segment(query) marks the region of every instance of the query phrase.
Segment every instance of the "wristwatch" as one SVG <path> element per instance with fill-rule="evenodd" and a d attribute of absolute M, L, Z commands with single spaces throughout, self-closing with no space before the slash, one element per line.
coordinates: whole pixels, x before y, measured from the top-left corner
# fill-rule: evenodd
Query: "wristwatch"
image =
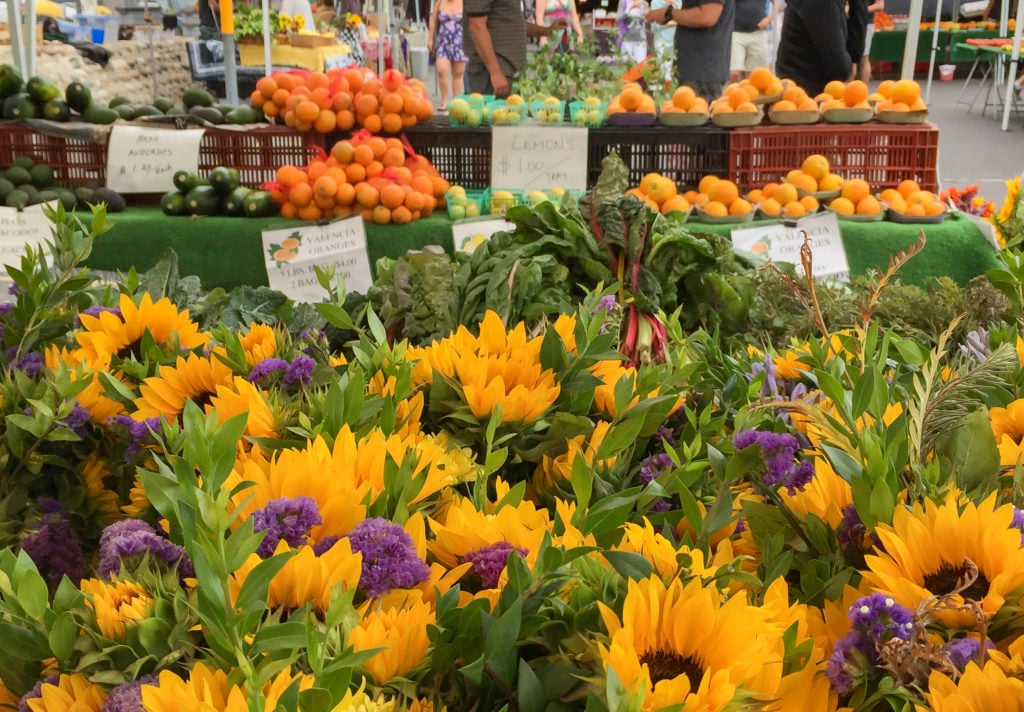
<path fill-rule="evenodd" d="M 671 14 L 673 9 L 671 5 L 666 5 L 665 12 L 663 20 L 661 24 L 666 24 L 672 20 L 672 16 Z"/>

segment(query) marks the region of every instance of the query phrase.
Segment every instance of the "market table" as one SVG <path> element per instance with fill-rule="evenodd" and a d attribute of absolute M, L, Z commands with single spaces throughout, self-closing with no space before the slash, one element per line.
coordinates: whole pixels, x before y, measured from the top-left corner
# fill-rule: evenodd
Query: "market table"
<path fill-rule="evenodd" d="M 338 44 L 316 47 L 297 47 L 285 44 L 274 44 L 271 49 L 271 63 L 275 66 L 293 67 L 321 72 L 332 68 L 349 66 L 352 62 L 349 45 Z M 244 66 L 264 66 L 265 60 L 263 44 L 240 44 L 239 49 L 240 64 Z"/>
<path fill-rule="evenodd" d="M 870 60 L 874 62 L 889 62 L 902 63 L 907 32 L 900 30 L 888 30 L 886 31 L 876 31 L 873 37 L 870 52 Z M 916 57 L 916 61 L 928 61 L 931 55 L 932 41 L 933 34 L 931 30 L 926 31 L 922 30 L 919 37 Z M 945 62 L 948 55 L 950 33 L 940 29 L 938 40 L 937 62 Z"/>
<path fill-rule="evenodd" d="M 156 207 L 134 207 L 109 217 L 114 224 L 111 231 L 97 239 L 88 265 L 95 269 L 108 270 L 149 269 L 170 248 L 178 254 L 180 274 L 199 276 L 207 288 L 267 284 L 261 238 L 263 229 L 297 226 L 304 223 L 279 218 L 253 219 L 218 217 L 189 218 L 164 216 Z M 841 230 L 852 274 L 862 274 L 873 268 L 885 269 L 892 255 L 917 241 L 919 226 L 929 239 L 924 250 L 907 264 L 900 274 L 904 282 L 922 284 L 929 278 L 947 274 L 962 285 L 981 273 L 1000 264 L 998 255 L 971 221 L 955 215 L 939 225 L 918 226 L 889 223 L 841 223 Z M 403 226 L 366 224 L 371 263 L 384 256 L 396 257 L 429 244 L 438 244 L 450 253 L 453 249 L 450 219 L 441 213 Z M 690 223 L 692 230 L 729 234 L 730 226 Z"/>

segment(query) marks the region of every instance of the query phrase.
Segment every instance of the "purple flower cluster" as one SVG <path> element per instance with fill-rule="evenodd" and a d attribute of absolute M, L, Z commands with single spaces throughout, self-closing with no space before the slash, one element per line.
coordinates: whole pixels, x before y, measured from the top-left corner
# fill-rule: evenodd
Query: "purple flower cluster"
<path fill-rule="evenodd" d="M 125 453 L 125 461 L 130 461 L 135 455 L 139 453 L 146 442 L 151 441 L 153 432 L 159 432 L 162 420 L 158 417 L 150 418 L 139 421 L 125 415 L 118 415 L 110 421 L 124 426 L 128 429 L 131 438 Z"/>
<path fill-rule="evenodd" d="M 978 330 L 972 331 L 966 335 L 964 343 L 959 346 L 961 353 L 967 358 L 982 363 L 987 360 L 991 353 L 991 345 L 988 331 L 980 327 Z"/>
<path fill-rule="evenodd" d="M 85 576 L 86 568 L 85 560 L 78 540 L 72 531 L 70 522 L 63 515 L 63 507 L 58 501 L 48 498 L 39 498 L 38 503 L 41 513 L 39 519 L 29 526 L 23 534 L 21 540 L 21 547 L 32 559 L 46 581 L 52 585 L 58 584 L 64 575 L 76 583 Z"/>
<path fill-rule="evenodd" d="M 977 659 L 981 648 L 979 640 L 971 637 L 966 637 L 953 640 L 944 645 L 945 651 L 951 662 L 958 670 L 963 671 L 969 662 Z M 988 650 L 995 647 L 991 640 L 986 640 L 985 649 Z"/>
<path fill-rule="evenodd" d="M 265 531 L 267 532 L 256 553 L 262 558 L 267 558 L 273 554 L 279 542 L 283 540 L 291 547 L 297 547 L 306 543 L 312 527 L 320 525 L 323 521 L 316 502 L 311 498 L 303 496 L 292 498 L 284 497 L 272 500 L 252 514 L 255 532 Z"/>
<path fill-rule="evenodd" d="M 119 307 L 108 307 L 101 305 L 95 305 L 93 306 L 81 311 L 79 315 L 76 315 L 75 322 L 76 328 L 81 328 L 82 326 L 80 315 L 83 314 L 96 317 L 103 313 L 108 312 L 115 314 L 119 319 L 123 319 L 123 315 Z"/>
<path fill-rule="evenodd" d="M 317 346 L 327 347 L 328 342 L 327 335 L 325 331 L 316 327 L 311 327 L 302 331 L 299 336 L 299 341 L 305 344 L 302 349 L 302 353 L 312 354 Z"/>
<path fill-rule="evenodd" d="M 660 453 L 649 457 L 642 461 L 639 473 L 639 478 L 642 484 L 646 485 L 657 479 L 663 474 L 671 469 L 673 465 L 670 456 L 666 453 Z M 673 510 L 672 502 L 666 498 L 660 498 L 652 504 L 652 511 L 657 512 L 665 512 Z"/>
<path fill-rule="evenodd" d="M 141 688 L 145 685 L 158 686 L 158 678 L 154 675 L 146 675 L 139 679 L 122 684 L 112 689 L 104 702 L 101 712 L 144 712 Z"/>
<path fill-rule="evenodd" d="M 124 567 L 133 568 L 141 562 L 142 558 L 148 556 L 149 561 L 176 568 L 181 579 L 195 576 L 193 566 L 184 549 L 158 534 L 152 526 L 141 520 L 124 520 L 107 526 L 101 535 L 99 543 L 99 559 L 98 572 L 102 578 L 119 575 Z"/>
<path fill-rule="evenodd" d="M 35 378 L 39 376 L 45 368 L 45 359 L 42 353 L 35 352 L 29 352 L 13 363 L 14 369 L 21 371 L 31 378 Z"/>
<path fill-rule="evenodd" d="M 464 560 L 472 564 L 471 573 L 475 574 L 481 581 L 482 588 L 496 588 L 500 581 L 500 577 L 505 569 L 510 554 L 515 553 L 524 557 L 527 553 L 526 548 L 514 547 L 507 541 L 500 541 L 494 544 L 469 552 L 464 556 Z"/>
<path fill-rule="evenodd" d="M 88 433 L 86 427 L 91 415 L 88 409 L 82 406 L 77 401 L 69 413 L 62 421 L 65 426 L 72 431 L 79 437 L 84 439 Z"/>
<path fill-rule="evenodd" d="M 892 598 L 880 593 L 874 593 L 856 600 L 848 612 L 852 625 L 851 631 L 837 642 L 826 666 L 826 675 L 840 696 L 849 694 L 858 681 L 866 678 L 879 663 L 878 650 L 881 645 L 894 638 L 908 640 L 913 629 L 913 613 L 908 609 L 896 603 Z"/>
<path fill-rule="evenodd" d="M 761 476 L 762 483 L 769 487 L 785 486 L 791 495 L 798 490 L 802 491 L 815 475 L 813 461 L 796 458 L 800 448 L 797 438 L 787 433 L 776 433 L 768 431 L 746 430 L 737 434 L 732 443 L 738 451 L 757 444 L 764 458 L 764 470 Z"/>
<path fill-rule="evenodd" d="M 762 397 L 775 397 L 781 395 L 780 389 L 777 377 L 777 370 L 774 360 L 771 355 L 766 355 L 763 361 L 755 362 L 751 363 L 751 370 L 747 375 L 748 381 L 753 381 L 760 373 L 765 373 L 765 378 L 761 393 Z"/>
<path fill-rule="evenodd" d="M 248 377 L 249 381 L 255 383 L 261 382 L 278 372 L 283 372 L 282 383 L 286 389 L 296 384 L 305 385 L 309 383 L 316 365 L 315 360 L 306 356 L 299 356 L 289 362 L 283 359 L 273 357 L 262 360 L 254 366 Z"/>
<path fill-rule="evenodd" d="M 1022 531 L 1022 546 L 1024 546 L 1024 510 L 1021 509 L 1014 506 L 1014 514 L 1011 522 L 1011 526 Z"/>
<path fill-rule="evenodd" d="M 368 598 L 377 598 L 396 588 L 409 588 L 429 579 L 429 567 L 418 555 L 412 538 L 402 527 L 383 518 L 368 518 L 359 523 L 348 535 L 353 551 L 362 553 L 362 568 L 358 589 Z"/>
<path fill-rule="evenodd" d="M 20 698 L 18 708 L 19 712 L 33 712 L 28 702 L 31 699 L 42 699 L 41 689 L 43 684 L 57 685 L 59 683 L 60 675 L 54 672 L 43 680 L 36 682 L 32 689 Z"/>
<path fill-rule="evenodd" d="M 877 535 L 869 531 L 863 523 L 855 506 L 852 502 L 844 508 L 842 517 L 836 529 L 837 538 L 843 549 L 852 550 L 869 551 L 872 547 L 881 548 L 882 544 Z"/>
<path fill-rule="evenodd" d="M 249 381 L 255 383 L 259 382 L 279 371 L 285 371 L 288 367 L 288 362 L 283 359 L 271 357 L 264 359 L 255 365 L 248 376 Z"/>

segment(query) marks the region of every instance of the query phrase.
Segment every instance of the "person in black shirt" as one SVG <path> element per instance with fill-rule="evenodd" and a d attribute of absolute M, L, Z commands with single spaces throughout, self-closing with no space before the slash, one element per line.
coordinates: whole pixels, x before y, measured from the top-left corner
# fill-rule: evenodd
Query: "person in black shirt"
<path fill-rule="evenodd" d="M 219 12 L 220 14 L 220 5 L 219 0 L 197 0 L 194 11 L 198 12 L 200 24 L 200 39 L 221 39 Z"/>
<path fill-rule="evenodd" d="M 857 74 L 865 51 L 867 26 L 871 18 L 868 8 L 868 0 L 848 0 L 847 35 L 846 47 L 852 63 L 851 77 Z"/>
<path fill-rule="evenodd" d="M 776 73 L 782 78 L 792 79 L 813 97 L 821 93 L 828 82 L 834 80 L 847 81 L 851 72 L 851 58 L 846 48 L 847 32 L 847 17 L 843 0 L 789 0 L 785 12 L 776 65 Z"/>

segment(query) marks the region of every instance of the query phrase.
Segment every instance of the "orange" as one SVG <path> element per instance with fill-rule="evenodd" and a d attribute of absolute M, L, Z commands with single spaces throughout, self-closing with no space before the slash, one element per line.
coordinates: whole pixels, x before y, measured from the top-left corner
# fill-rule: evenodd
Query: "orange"
<path fill-rule="evenodd" d="M 806 157 L 802 164 L 802 172 L 819 181 L 829 175 L 830 167 L 826 157 L 819 154 L 813 154 Z"/>
<path fill-rule="evenodd" d="M 352 94 L 346 91 L 342 91 L 335 94 L 332 99 L 332 104 L 331 108 L 336 112 L 350 109 L 353 104 Z"/>
<path fill-rule="evenodd" d="M 630 195 L 637 198 L 638 200 L 642 201 L 646 200 L 646 194 L 638 188 L 631 188 L 626 191 L 625 195 Z"/>
<path fill-rule="evenodd" d="M 841 215 L 853 215 L 855 211 L 855 206 L 848 198 L 839 197 L 832 200 L 829 206 L 832 210 Z"/>
<path fill-rule="evenodd" d="M 908 205 L 905 199 L 897 192 L 893 191 L 894 195 L 887 198 L 883 198 L 889 207 L 899 213 L 907 213 Z"/>
<path fill-rule="evenodd" d="M 272 94 L 271 101 L 279 107 L 285 106 L 291 95 L 289 91 L 280 87 Z"/>
<path fill-rule="evenodd" d="M 920 186 L 915 181 L 907 179 L 903 181 L 898 185 L 897 190 L 905 199 L 910 195 L 921 190 Z"/>
<path fill-rule="evenodd" d="M 380 201 L 383 206 L 392 210 L 404 204 L 405 198 L 405 191 L 399 186 L 395 184 L 391 184 L 384 187 L 380 192 Z"/>
<path fill-rule="evenodd" d="M 411 189 L 412 174 L 410 170 L 403 166 L 391 166 L 393 169 L 395 181 L 404 186 L 409 186 Z M 387 160 L 388 154 L 385 155 L 385 160 Z M 389 149 L 389 155 L 393 149 Z"/>
<path fill-rule="evenodd" d="M 753 100 L 757 98 L 760 94 L 759 90 L 751 84 L 741 84 L 740 88 L 745 91 L 748 97 L 748 100 Z"/>
<path fill-rule="evenodd" d="M 411 187 L 415 190 L 426 195 L 434 195 L 434 188 L 433 183 L 426 174 L 415 175 L 411 183 Z"/>
<path fill-rule="evenodd" d="M 383 225 L 391 223 L 391 210 L 381 205 L 379 205 L 373 208 L 372 219 L 374 223 Z"/>
<path fill-rule="evenodd" d="M 852 107 L 866 100 L 869 92 L 867 85 L 862 80 L 854 80 L 846 84 L 842 97 L 847 106 Z"/>
<path fill-rule="evenodd" d="M 356 194 L 354 186 L 348 183 L 339 183 L 336 190 L 335 199 L 336 203 L 347 206 L 351 205 L 355 200 L 355 194 Z"/>
<path fill-rule="evenodd" d="M 267 101 L 261 107 L 264 113 L 268 118 L 272 118 L 276 117 L 280 115 L 280 107 L 272 101 Z"/>
<path fill-rule="evenodd" d="M 891 99 L 893 89 L 897 83 L 893 80 L 884 80 L 879 85 L 876 92 L 886 99 Z"/>
<path fill-rule="evenodd" d="M 905 112 L 909 111 L 909 107 L 907 104 L 900 102 L 892 102 L 890 106 L 887 107 L 887 110 L 901 112 Z"/>
<path fill-rule="evenodd" d="M 356 162 L 364 166 L 366 166 L 374 160 L 375 154 L 373 148 L 365 143 L 354 147 L 353 157 Z"/>
<path fill-rule="evenodd" d="M 352 92 L 358 92 L 362 87 L 365 71 L 363 68 L 351 68 L 344 71 L 343 76 L 349 87 Z"/>
<path fill-rule="evenodd" d="M 739 190 L 734 182 L 727 180 L 718 180 L 709 187 L 708 191 L 708 195 L 711 202 L 718 202 L 727 207 L 731 206 L 733 202 L 737 200 L 739 196 Z"/>
<path fill-rule="evenodd" d="M 385 139 L 375 136 L 366 140 L 364 145 L 371 149 L 372 153 L 373 159 L 380 159 L 387 150 L 388 147 Z"/>
<path fill-rule="evenodd" d="M 277 81 L 272 77 L 261 77 L 256 83 L 256 90 L 260 92 L 264 99 L 271 99 L 279 87 Z"/>
<path fill-rule="evenodd" d="M 288 192 L 288 201 L 300 209 L 307 206 L 312 202 L 313 194 L 313 190 L 309 183 L 296 183 Z"/>
<path fill-rule="evenodd" d="M 372 208 L 379 205 L 379 192 L 376 188 L 364 183 L 357 190 L 356 199 L 359 205 L 363 207 Z"/>
<path fill-rule="evenodd" d="M 394 148 L 388 148 L 380 161 L 386 166 L 400 167 L 403 166 L 405 159 L 405 153 L 402 149 Z"/>
<path fill-rule="evenodd" d="M 933 216 L 942 214 L 946 208 L 941 202 L 933 201 L 923 206 L 925 210 L 926 215 Z"/>
<path fill-rule="evenodd" d="M 410 190 L 405 197 L 404 204 L 410 211 L 415 212 L 421 211 L 425 203 L 424 195 L 414 190 Z"/>
<path fill-rule="evenodd" d="M 927 110 L 927 106 L 923 99 L 924 98 L 918 98 L 914 103 L 909 106 L 909 111 L 923 111 Z"/>
<path fill-rule="evenodd" d="M 667 201 L 677 195 L 678 190 L 676 185 L 671 179 L 660 177 L 655 181 L 648 192 L 648 197 L 656 203 L 660 207 Z"/>
<path fill-rule="evenodd" d="M 312 127 L 319 133 L 326 134 L 334 131 L 337 125 L 337 118 L 334 112 L 329 109 L 322 109 Z"/>
<path fill-rule="evenodd" d="M 359 163 L 351 163 L 344 169 L 349 183 L 355 184 L 364 180 L 367 176 L 365 167 Z"/>
<path fill-rule="evenodd" d="M 818 181 L 818 187 L 819 191 L 832 191 L 841 189 L 844 180 L 837 174 L 827 174 Z"/>
<path fill-rule="evenodd" d="M 800 217 L 805 215 L 807 211 L 801 203 L 797 201 L 793 201 L 786 204 L 783 210 L 784 215 L 787 217 Z"/>
<path fill-rule="evenodd" d="M 649 197 L 644 199 L 644 202 L 648 208 L 654 212 L 659 213 L 660 211 L 660 206 Z"/>
<path fill-rule="evenodd" d="M 312 89 L 329 87 L 330 81 L 328 77 L 325 73 L 319 71 L 315 71 L 306 76 L 306 86 Z"/>
<path fill-rule="evenodd" d="M 801 101 L 797 106 L 797 109 L 801 111 L 817 111 L 819 107 L 817 103 L 812 98 L 808 97 L 804 97 Z"/>
<path fill-rule="evenodd" d="M 362 123 L 363 127 L 372 134 L 380 133 L 382 129 L 382 120 L 379 114 L 371 114 L 363 118 Z"/>
<path fill-rule="evenodd" d="M 750 72 L 749 78 L 749 83 L 763 93 L 768 94 L 767 90 L 770 86 L 774 78 L 770 70 L 765 67 L 759 67 Z"/>
<path fill-rule="evenodd" d="M 405 76 L 397 70 L 393 69 L 387 69 L 381 76 L 380 81 L 385 89 L 392 92 L 397 91 L 405 82 Z"/>
<path fill-rule="evenodd" d="M 892 188 L 888 188 L 881 191 L 880 196 L 881 199 L 887 202 L 891 202 L 895 199 L 902 200 L 903 198 L 902 194 L 897 190 Z"/>
<path fill-rule="evenodd" d="M 772 198 L 768 198 L 760 203 L 760 207 L 761 211 L 770 216 L 777 216 L 781 213 L 782 207 L 779 202 Z"/>
<path fill-rule="evenodd" d="M 351 207 L 349 206 L 336 205 L 332 212 L 332 216 L 336 218 L 348 217 L 353 212 Z"/>
<path fill-rule="evenodd" d="M 727 100 L 718 100 L 712 104 L 711 109 L 711 113 L 733 113 L 734 110 Z"/>
<path fill-rule="evenodd" d="M 821 104 L 832 100 L 835 98 L 830 94 L 826 92 L 822 92 L 814 97 L 814 100 L 819 104 Z"/>
<path fill-rule="evenodd" d="M 868 183 L 862 179 L 852 179 L 845 182 L 842 189 L 841 196 L 849 200 L 856 205 L 871 194 L 870 187 Z"/>
<path fill-rule="evenodd" d="M 889 98 L 895 103 L 902 103 L 909 106 L 920 98 L 920 87 L 914 80 L 898 80 L 893 87 Z"/>
<path fill-rule="evenodd" d="M 682 195 L 688 202 L 692 203 L 698 198 L 699 194 L 696 190 L 688 190 Z"/>
<path fill-rule="evenodd" d="M 309 99 L 318 105 L 322 109 L 327 109 L 331 107 L 333 100 L 332 96 L 327 88 L 317 88 L 311 92 Z"/>
<path fill-rule="evenodd" d="M 816 212 L 819 208 L 818 200 L 814 196 L 806 195 L 799 200 L 801 206 L 802 204 L 808 214 Z"/>
<path fill-rule="evenodd" d="M 406 224 L 412 220 L 412 213 L 406 206 L 399 206 L 391 210 L 391 222 L 395 224 Z"/>
<path fill-rule="evenodd" d="M 343 110 L 336 113 L 337 128 L 343 131 L 347 131 L 353 128 L 355 124 L 355 116 L 351 111 Z"/>
<path fill-rule="evenodd" d="M 662 179 L 661 173 L 651 172 L 644 175 L 639 184 L 638 188 L 642 193 L 647 194 L 651 193 L 651 189 L 656 182 Z"/>
<path fill-rule="evenodd" d="M 285 202 L 280 207 L 280 214 L 282 218 L 289 219 L 294 219 L 297 215 L 297 208 L 293 204 Z"/>
<path fill-rule="evenodd" d="M 768 182 L 763 186 L 762 192 L 765 198 L 772 198 L 776 189 L 779 187 L 779 183 L 775 182 Z"/>
<path fill-rule="evenodd" d="M 783 92 L 783 99 L 791 102 L 797 104 L 807 97 L 806 92 L 801 88 L 797 86 L 787 88 Z"/>
<path fill-rule="evenodd" d="M 695 102 L 697 97 L 693 89 L 687 86 L 680 86 L 674 91 L 671 101 L 673 105 L 685 111 L 689 110 Z"/>
<path fill-rule="evenodd" d="M 743 198 L 736 198 L 729 207 L 729 214 L 735 216 L 741 216 L 746 215 L 753 210 L 752 204 Z"/>
<path fill-rule="evenodd" d="M 834 80 L 827 83 L 824 89 L 824 93 L 828 94 L 835 99 L 841 99 L 844 97 L 846 86 L 843 81 Z"/>
<path fill-rule="evenodd" d="M 402 115 L 395 113 L 386 113 L 382 118 L 382 128 L 383 132 L 392 134 L 399 133 L 403 127 L 405 120 Z M 415 117 L 412 117 L 412 122 L 415 123 Z"/>
<path fill-rule="evenodd" d="M 250 96 L 250 104 L 255 108 L 262 108 L 265 103 L 267 102 L 267 98 L 258 90 L 254 90 Z"/>
<path fill-rule="evenodd" d="M 313 204 L 326 213 L 332 210 L 336 204 L 334 197 L 332 196 L 323 197 L 318 195 L 314 195 Z"/>
<path fill-rule="evenodd" d="M 771 197 L 773 198 L 782 206 L 798 201 L 799 197 L 798 191 L 795 185 L 787 182 L 779 185 L 774 191 Z"/>
<path fill-rule="evenodd" d="M 742 89 L 737 87 L 728 93 L 726 96 L 729 105 L 736 111 L 740 105 L 745 103 L 749 103 L 749 95 Z"/>
<path fill-rule="evenodd" d="M 783 99 L 779 101 L 772 105 L 772 111 L 792 111 L 796 110 L 797 106 L 793 101 Z"/>
<path fill-rule="evenodd" d="M 857 203 L 856 208 L 856 213 L 860 215 L 877 215 L 881 210 L 881 206 L 878 200 L 873 196 L 869 195 Z"/>
<path fill-rule="evenodd" d="M 926 215 L 926 211 L 925 206 L 919 204 L 914 205 L 910 205 L 906 208 L 905 214 L 911 216 L 918 216 L 918 217 Z"/>
<path fill-rule="evenodd" d="M 321 219 L 323 215 L 323 211 L 319 207 L 314 204 L 311 204 L 303 208 L 298 209 L 297 213 L 298 219 L 309 221 L 315 221 Z"/>
<path fill-rule="evenodd" d="M 320 113 L 320 108 L 314 101 L 304 100 L 299 103 L 296 107 L 295 112 L 296 119 L 301 122 L 312 123 L 316 121 Z"/>
<path fill-rule="evenodd" d="M 727 207 L 721 203 L 716 201 L 710 201 L 704 207 L 704 212 L 710 215 L 720 217 L 728 216 L 729 212 Z"/>
<path fill-rule="evenodd" d="M 319 198 L 330 198 L 333 203 L 337 190 L 337 185 L 336 181 L 327 175 L 323 175 L 318 178 L 313 185 L 313 191 L 315 196 Z"/>
<path fill-rule="evenodd" d="M 698 187 L 698 192 L 701 193 L 707 194 L 710 186 L 720 180 L 717 176 L 711 175 L 706 175 L 700 181 Z"/>
<path fill-rule="evenodd" d="M 305 180 L 305 173 L 296 167 L 291 165 L 283 165 L 278 168 L 275 175 L 276 182 L 288 189 L 297 183 Z"/>
<path fill-rule="evenodd" d="M 376 96 L 361 91 L 356 97 L 355 102 L 356 113 L 366 116 L 373 114 L 378 110 L 379 106 Z"/>
<path fill-rule="evenodd" d="M 702 97 L 698 97 L 694 103 L 688 111 L 691 113 L 698 113 L 707 114 L 709 110 L 707 102 Z"/>
<path fill-rule="evenodd" d="M 384 165 L 380 162 L 375 160 L 372 161 L 365 167 L 368 178 L 379 176 L 384 170 Z"/>
<path fill-rule="evenodd" d="M 748 101 L 740 104 L 735 108 L 735 112 L 740 113 L 755 113 L 758 111 L 758 107 L 754 104 Z"/>
<path fill-rule="evenodd" d="M 790 183 L 797 187 L 798 191 L 802 190 L 807 193 L 812 193 L 817 191 L 817 180 L 813 177 L 805 173 L 801 172 L 787 179 Z"/>
<path fill-rule="evenodd" d="M 625 111 L 636 111 L 640 105 L 644 97 L 642 90 L 637 86 L 626 86 L 620 93 L 618 98 L 620 104 Z"/>
<path fill-rule="evenodd" d="M 448 181 L 439 175 L 433 175 L 429 177 L 431 178 L 433 189 L 433 195 L 441 197 L 450 189 L 451 185 Z"/>
<path fill-rule="evenodd" d="M 935 195 L 928 191 L 919 190 L 914 192 L 913 192 L 906 196 L 906 201 L 908 205 L 912 205 L 917 204 L 926 205 L 935 201 Z"/>
<path fill-rule="evenodd" d="M 748 192 L 746 196 L 747 200 L 753 203 L 759 203 L 765 199 L 762 189 L 755 189 Z"/>
<path fill-rule="evenodd" d="M 331 155 L 340 165 L 347 165 L 353 161 L 354 151 L 354 146 L 349 140 L 343 140 L 336 143 L 331 150 Z"/>
<path fill-rule="evenodd" d="M 661 207 L 662 214 L 667 214 L 674 211 L 686 212 L 691 208 L 690 204 L 682 195 L 675 195 L 663 203 Z"/>
<path fill-rule="evenodd" d="M 418 121 L 427 121 L 434 115 L 434 108 L 431 102 L 427 99 L 420 99 L 417 103 L 417 107 L 415 114 Z"/>
<path fill-rule="evenodd" d="M 403 110 L 405 103 L 401 95 L 394 93 L 387 93 L 381 98 L 380 105 L 383 110 L 387 113 L 399 113 Z"/>

